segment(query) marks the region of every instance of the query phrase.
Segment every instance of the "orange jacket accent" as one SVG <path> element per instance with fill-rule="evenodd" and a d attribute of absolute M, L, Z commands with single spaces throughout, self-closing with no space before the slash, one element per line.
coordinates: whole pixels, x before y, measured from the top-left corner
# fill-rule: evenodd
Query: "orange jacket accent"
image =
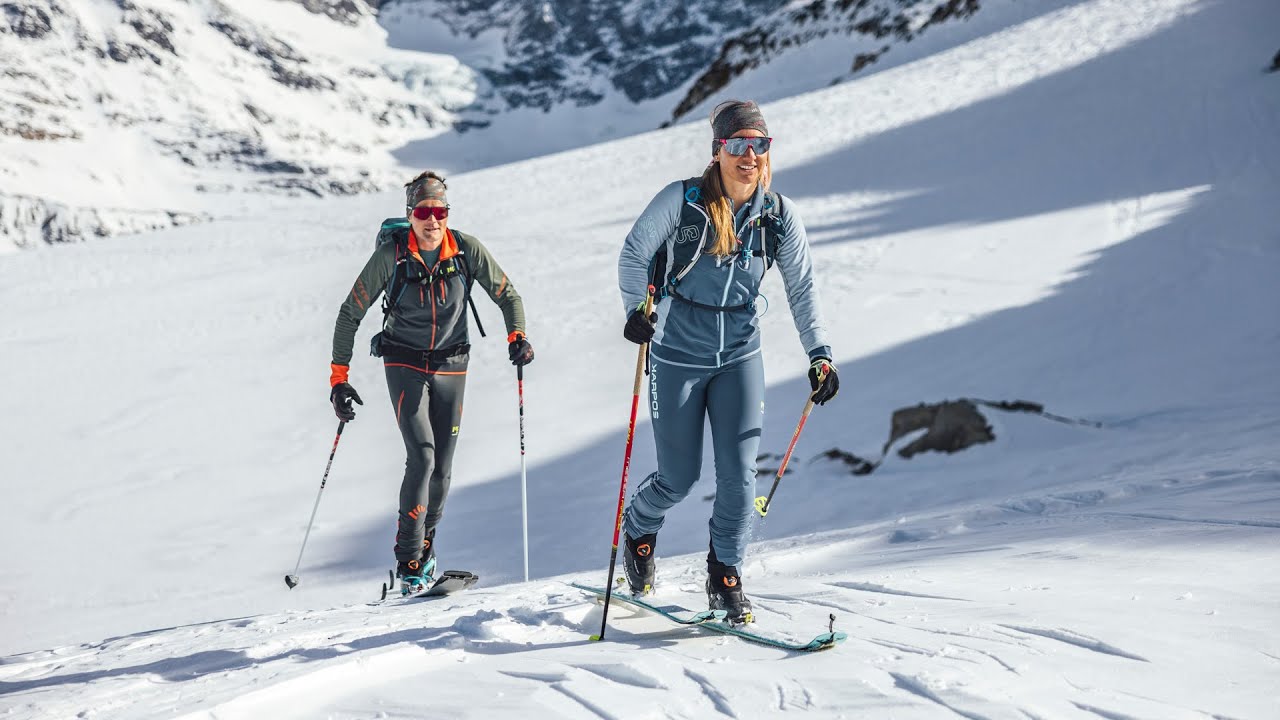
<path fill-rule="evenodd" d="M 457 242 L 450 230 L 446 229 L 440 248 L 438 261 L 443 261 L 453 257 L 459 254 L 459 250 Z M 425 266 L 425 263 L 419 253 L 419 249 L 417 237 L 414 231 L 409 232 L 408 249 L 409 253 Z"/>
<path fill-rule="evenodd" d="M 340 383 L 348 382 L 349 367 L 345 365 L 331 364 L 331 376 L 330 381 L 331 387 L 335 386 Z"/>

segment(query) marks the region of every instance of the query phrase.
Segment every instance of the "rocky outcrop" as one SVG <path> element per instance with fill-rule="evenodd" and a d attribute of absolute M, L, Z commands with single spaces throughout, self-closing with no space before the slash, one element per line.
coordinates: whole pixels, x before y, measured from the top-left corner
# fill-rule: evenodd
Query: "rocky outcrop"
<path fill-rule="evenodd" d="M 0 237 L 19 248 L 27 247 L 42 243 L 61 243 L 162 229 L 199 222 L 208 218 L 198 214 L 172 211 L 138 210 L 115 208 L 76 208 L 37 198 L 0 194 Z"/>
<path fill-rule="evenodd" d="M 936 0 L 930 3 L 919 0 L 816 0 L 800 7 L 784 11 L 767 23 L 760 24 L 727 39 L 712 62 L 698 77 L 674 109 L 670 122 L 678 120 L 740 76 L 784 52 L 831 35 L 859 35 L 879 41 L 890 40 L 909 42 L 932 26 L 951 20 L 968 18 L 980 9 L 980 0 Z M 856 53 L 851 61 L 850 75 L 872 64 L 891 48 L 882 44 L 878 49 Z"/>
<path fill-rule="evenodd" d="M 199 217 L 198 208 L 210 207 L 210 194 L 348 195 L 393 187 L 400 180 L 392 150 L 459 122 L 456 112 L 470 102 L 476 74 L 445 58 L 387 51 L 383 31 L 374 24 L 375 4 L 360 0 L 295 0 L 303 9 L 336 21 L 322 34 L 292 34 L 276 15 L 257 16 L 216 0 L 98 0 L 92 4 L 65 0 L 0 0 L 0 193 L 7 197 L 0 237 L 9 246 L 28 246 L 34 238 L 58 242 L 171 226 Z M 111 183 L 110 197 L 144 199 L 161 187 L 173 212 L 79 207 L 81 195 L 62 179 L 68 158 L 75 158 L 77 177 L 87 184 L 98 178 Z M 368 44 L 369 53 L 332 53 L 329 45 L 334 38 L 350 45 Z"/>
<path fill-rule="evenodd" d="M 372 16 L 376 10 L 379 4 L 377 0 L 293 0 L 301 5 L 310 12 L 324 16 L 347 25 L 354 25 L 364 18 Z"/>

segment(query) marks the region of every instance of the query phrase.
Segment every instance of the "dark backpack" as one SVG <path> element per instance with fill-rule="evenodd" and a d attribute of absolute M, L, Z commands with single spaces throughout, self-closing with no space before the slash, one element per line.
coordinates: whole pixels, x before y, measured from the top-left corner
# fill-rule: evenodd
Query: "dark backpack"
<path fill-rule="evenodd" d="M 409 269 L 408 258 L 408 240 L 411 227 L 407 219 L 397 217 L 384 219 L 375 240 L 375 248 L 388 243 L 395 243 L 396 261 L 392 279 L 384 295 L 383 304 L 384 316 L 390 313 L 392 300 L 409 280 L 406 276 Z M 465 252 L 460 249 L 456 256 L 446 261 L 446 265 L 440 269 L 442 274 L 461 272 L 465 282 L 465 301 L 470 307 L 481 337 L 487 336 L 470 293 L 474 279 Z"/>
<path fill-rule="evenodd" d="M 730 311 L 754 309 L 754 302 L 731 306 L 716 306 L 696 302 L 681 295 L 677 288 L 680 281 L 706 252 L 711 221 L 708 213 L 701 203 L 701 177 L 693 177 L 681 182 L 684 200 L 677 229 L 659 249 L 650 264 L 650 285 L 656 289 L 655 303 L 667 296 L 698 308 L 720 311 Z M 779 214 L 781 203 L 776 193 L 769 191 L 765 193 L 760 215 L 750 221 L 762 228 L 763 248 L 755 248 L 742 254 L 764 258 L 766 273 L 776 261 L 779 239 L 782 234 L 782 221 Z"/>

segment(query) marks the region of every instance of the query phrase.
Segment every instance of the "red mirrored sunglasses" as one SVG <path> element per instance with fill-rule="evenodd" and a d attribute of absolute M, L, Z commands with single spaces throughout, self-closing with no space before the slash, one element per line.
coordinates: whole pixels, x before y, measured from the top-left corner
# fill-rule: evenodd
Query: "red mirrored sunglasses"
<path fill-rule="evenodd" d="M 432 216 L 437 220 L 443 220 L 447 218 L 449 214 L 449 206 L 440 207 L 420 206 L 409 208 L 413 217 L 419 220 L 425 220 Z"/>

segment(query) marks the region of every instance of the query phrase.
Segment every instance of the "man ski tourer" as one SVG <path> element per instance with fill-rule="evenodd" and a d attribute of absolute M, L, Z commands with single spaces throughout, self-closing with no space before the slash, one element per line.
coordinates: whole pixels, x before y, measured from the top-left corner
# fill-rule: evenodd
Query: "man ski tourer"
<path fill-rule="evenodd" d="M 651 343 L 650 409 L 659 467 L 642 482 L 626 507 L 624 567 L 632 594 L 648 594 L 654 582 L 656 536 L 669 509 L 685 498 L 700 475 L 704 421 L 709 417 L 715 458 L 716 492 L 709 527 L 707 595 L 711 609 L 725 610 L 730 623 L 752 622 L 752 607 L 743 590 L 741 572 L 754 506 L 756 459 L 763 424 L 764 376 L 757 312 L 760 282 L 771 265 L 780 269 L 794 322 L 811 363 L 808 373 L 814 402 L 821 405 L 837 395 L 839 382 L 822 317 L 805 228 L 792 200 L 771 191 L 770 137 L 760 109 L 754 102 L 726 101 L 712 111 L 712 160 L 700 177 L 670 183 L 658 193 L 636 221 L 622 247 L 618 267 L 620 292 L 627 317 L 623 336 L 637 344 Z M 656 312 L 645 312 L 650 288 L 657 289 Z"/>
<path fill-rule="evenodd" d="M 427 170 L 405 185 L 407 225 L 385 222 L 377 246 L 338 311 L 333 340 L 330 401 L 339 420 L 354 420 L 353 403 L 364 404 L 347 379 L 354 340 L 359 323 L 379 296 L 383 295 L 383 328 L 372 340 L 371 354 L 382 358 L 391 401 L 408 456 L 399 495 L 398 522 L 394 549 L 402 593 L 409 594 L 430 585 L 436 569 L 435 536 L 449 490 L 452 459 L 460 428 L 470 346 L 466 312 L 473 286 L 483 291 L 501 310 L 508 335 L 510 361 L 520 367 L 534 360 L 534 352 L 525 335 L 523 301 L 500 266 L 476 237 L 448 228 L 449 209 L 444 178 Z"/>

